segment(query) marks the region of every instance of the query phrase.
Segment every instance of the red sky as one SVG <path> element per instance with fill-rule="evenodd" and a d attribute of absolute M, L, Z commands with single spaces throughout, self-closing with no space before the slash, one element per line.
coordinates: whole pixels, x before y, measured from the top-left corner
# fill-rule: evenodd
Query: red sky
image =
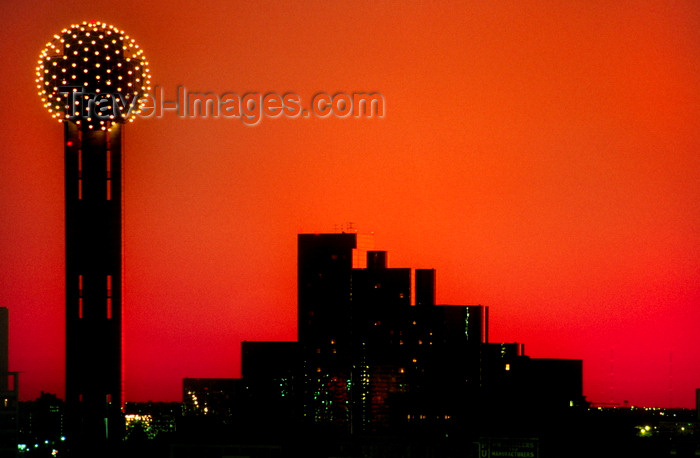
<path fill-rule="evenodd" d="M 590 401 L 693 408 L 695 388 L 700 386 L 700 128 L 700 7 L 694 2 L 412 2 L 163 2 L 124 1 L 2 2 L 0 36 L 0 116 L 0 304 L 11 309 L 10 366 L 21 373 L 21 398 L 34 400 L 42 390 L 64 395 L 64 260 L 62 127 L 46 113 L 35 92 L 34 67 L 44 44 L 69 24 L 95 19 L 116 25 L 138 41 L 149 61 L 154 81 L 173 99 L 179 84 L 194 92 L 297 92 L 306 102 L 317 92 L 379 91 L 386 99 L 385 119 L 265 119 L 253 128 L 231 119 L 180 119 L 172 113 L 160 119 L 139 119 L 125 128 L 125 196 L 124 281 L 127 401 L 180 400 L 182 377 L 238 377 L 241 340 L 294 340 L 296 336 L 296 233 L 329 231 L 350 220 L 362 232 L 375 232 L 377 248 L 389 250 L 390 267 L 436 268 L 440 303 L 489 305 L 491 309 L 491 341 L 523 341 L 530 356 L 584 359 L 584 393 Z"/>

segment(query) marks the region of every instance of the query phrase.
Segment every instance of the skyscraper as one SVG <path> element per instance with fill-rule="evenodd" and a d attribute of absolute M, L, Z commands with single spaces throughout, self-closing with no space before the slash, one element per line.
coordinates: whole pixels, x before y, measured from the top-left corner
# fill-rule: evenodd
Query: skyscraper
<path fill-rule="evenodd" d="M 298 336 L 304 373 L 303 402 L 305 420 L 319 423 L 350 425 L 352 411 L 350 407 L 352 352 L 352 268 L 366 265 L 367 251 L 373 244 L 373 238 L 352 233 L 330 234 L 298 234 Z"/>
<path fill-rule="evenodd" d="M 387 252 L 374 250 L 370 241 L 354 233 L 298 234 L 298 286 L 299 342 L 244 342 L 242 346 L 242 400 L 240 412 L 246 423 L 287 432 L 295 436 L 321 438 L 337 443 L 362 444 L 394 437 L 400 442 L 452 439 L 460 444 L 466 431 L 476 434 L 518 430 L 520 421 L 541 408 L 555 416 L 570 408 L 583 405 L 581 362 L 576 360 L 545 360 L 526 357 L 521 343 L 489 343 L 489 307 L 481 305 L 441 305 L 436 303 L 435 269 L 389 268 Z M 376 453 L 370 448 L 363 449 L 368 456 L 380 455 Z"/>
<path fill-rule="evenodd" d="M 121 31 L 104 23 L 91 21 L 74 25 L 53 37 L 41 54 L 37 69 L 37 87 L 43 103 L 53 117 L 64 123 L 66 268 L 66 397 L 68 438 L 75 443 L 119 438 L 121 434 L 122 370 L 122 123 L 128 119 L 130 106 L 138 106 L 138 95 L 150 89 L 147 64 L 138 45 Z"/>
<path fill-rule="evenodd" d="M 389 268 L 385 251 L 374 251 L 370 241 L 357 234 L 299 234 L 298 242 L 299 343 L 304 366 L 303 406 L 306 419 L 315 423 L 332 424 L 352 433 L 364 433 L 394 428 L 414 419 L 435 418 L 451 419 L 479 388 L 481 381 L 481 345 L 487 341 L 488 309 L 482 306 L 435 306 L 435 271 L 431 269 Z"/>
<path fill-rule="evenodd" d="M 351 282 L 352 268 L 366 268 L 367 251 L 373 247 L 373 237 L 351 233 L 337 233 L 333 234 L 298 234 L 298 332 L 299 342 L 306 347 L 314 347 L 313 352 L 319 349 L 326 350 L 332 345 L 337 348 L 348 344 L 350 330 L 347 325 L 351 316 L 350 304 L 352 287 Z"/>

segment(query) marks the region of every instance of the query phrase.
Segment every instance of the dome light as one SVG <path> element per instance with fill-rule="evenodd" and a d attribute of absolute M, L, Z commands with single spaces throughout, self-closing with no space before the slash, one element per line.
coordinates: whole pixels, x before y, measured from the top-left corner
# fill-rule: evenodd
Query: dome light
<path fill-rule="evenodd" d="M 142 51 L 135 42 L 122 31 L 108 24 L 95 21 L 70 26 L 54 37 L 40 54 L 36 69 L 36 82 L 42 102 L 52 116 L 62 122 L 64 118 L 86 129 L 108 129 L 116 123 L 124 123 L 127 119 L 132 122 L 134 112 L 124 108 L 122 104 L 135 99 L 139 100 L 150 85 L 150 72 Z M 120 108 L 106 117 L 101 113 L 90 113 L 94 107 L 90 99 L 97 101 L 102 100 L 115 100 L 120 103 L 113 103 Z M 125 91 L 120 86 L 115 93 L 112 85 L 116 80 L 127 85 Z M 81 93 L 77 102 L 75 95 L 68 95 L 68 91 Z M 104 118 L 98 125 L 98 117 Z M 68 80 L 71 85 L 66 87 Z M 58 87 L 59 80 L 62 87 Z"/>

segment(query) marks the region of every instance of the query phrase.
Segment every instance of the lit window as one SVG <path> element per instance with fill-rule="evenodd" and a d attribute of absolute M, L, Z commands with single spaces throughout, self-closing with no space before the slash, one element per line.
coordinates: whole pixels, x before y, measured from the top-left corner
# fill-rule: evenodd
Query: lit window
<path fill-rule="evenodd" d="M 112 319 L 112 276 L 107 274 L 106 279 L 106 315 L 107 319 Z"/>
<path fill-rule="evenodd" d="M 83 318 L 83 275 L 79 275 L 78 278 L 78 284 L 79 282 L 78 289 L 78 318 L 81 319 Z"/>
<path fill-rule="evenodd" d="M 106 154 L 106 200 L 111 200 L 112 183 L 111 180 L 111 152 L 108 148 Z"/>

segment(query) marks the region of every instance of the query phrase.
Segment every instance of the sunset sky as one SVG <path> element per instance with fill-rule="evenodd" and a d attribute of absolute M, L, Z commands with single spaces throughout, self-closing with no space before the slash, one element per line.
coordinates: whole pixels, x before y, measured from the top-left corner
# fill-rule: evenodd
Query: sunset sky
<path fill-rule="evenodd" d="M 317 92 L 379 92 L 385 97 L 385 118 L 267 118 L 252 128 L 235 119 L 179 118 L 174 112 L 125 126 L 124 239 L 125 377 L 127 401 L 181 401 L 182 377 L 239 377 L 241 340 L 296 340 L 296 235 L 301 232 L 329 232 L 350 221 L 362 233 L 375 233 L 376 247 L 389 251 L 389 267 L 436 268 L 438 303 L 488 305 L 491 313 L 491 342 L 522 342 L 529 356 L 583 359 L 585 395 L 589 401 L 665 407 L 693 407 L 700 374 L 700 6 L 694 1 L 327 2 L 307 1 L 39 2 L 0 2 L 0 116 L 0 305 L 10 309 L 10 369 L 20 372 L 21 399 L 35 399 L 41 390 L 64 395 L 64 263 L 63 128 L 42 107 L 34 82 L 36 61 L 48 40 L 71 24 L 94 19 L 113 24 L 137 40 L 149 62 L 154 84 L 173 100 L 180 85 L 192 92 L 299 93 L 305 107 Z"/>

